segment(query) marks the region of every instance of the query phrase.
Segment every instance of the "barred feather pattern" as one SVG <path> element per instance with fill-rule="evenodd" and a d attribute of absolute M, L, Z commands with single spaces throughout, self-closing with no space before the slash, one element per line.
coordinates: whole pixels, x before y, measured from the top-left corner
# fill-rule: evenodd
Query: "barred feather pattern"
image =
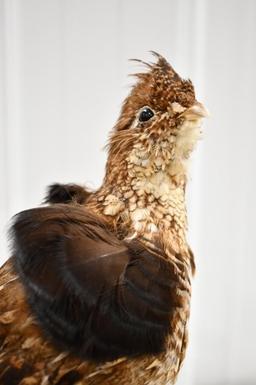
<path fill-rule="evenodd" d="M 45 337 L 36 314 L 28 303 L 28 292 L 24 290 L 24 278 L 13 269 L 13 259 L 9 260 L 0 270 L 0 385 L 128 385 L 171 385 L 175 382 L 186 353 L 188 323 L 190 310 L 191 280 L 195 270 L 195 266 L 193 254 L 186 240 L 187 222 L 185 195 L 189 157 L 200 136 L 201 119 L 207 114 L 201 103 L 197 102 L 191 81 L 182 79 L 161 55 L 154 53 L 158 62 L 146 64 L 148 72 L 136 74 L 137 81 L 123 105 L 119 119 L 110 136 L 108 147 L 109 155 L 106 167 L 106 173 L 102 187 L 96 192 L 88 192 L 79 186 L 54 184 L 48 191 L 46 202 L 53 205 L 54 210 L 61 206 L 64 211 L 71 207 L 79 211 L 83 210 L 99 218 L 99 223 L 105 223 L 111 237 L 115 239 L 115 244 L 124 245 L 138 241 L 146 251 L 162 250 L 156 254 L 166 262 L 166 268 L 171 270 L 170 284 L 175 283 L 170 295 L 172 305 L 169 311 L 169 324 L 163 349 L 157 352 L 149 352 L 148 348 L 134 356 L 128 354 L 105 361 L 84 359 L 69 346 L 62 347 Z M 152 118 L 147 121 L 141 121 L 140 114 L 145 105 L 152 110 Z M 71 234 L 66 227 L 60 226 L 62 230 L 69 238 Z M 149 284 L 147 290 L 151 293 L 153 289 Z M 33 230 L 31 236 L 27 233 L 28 239 L 33 239 Z M 35 274 L 36 284 L 41 280 Z M 82 223 L 80 215 L 77 224 Z"/>
<path fill-rule="evenodd" d="M 124 357 L 107 363 L 97 364 L 75 358 L 72 354 L 54 349 L 53 345 L 43 337 L 36 321 L 28 308 L 24 290 L 8 262 L 1 270 L 1 296 L 5 302 L 4 307 L 2 300 L 0 323 L 2 349 L 0 355 L 0 384 L 5 385 L 14 385 L 65 384 L 69 385 L 124 384 L 152 385 L 157 384 L 172 384 L 178 372 L 183 359 L 187 341 L 186 326 L 189 309 L 183 310 L 189 305 L 188 294 L 184 295 L 184 308 L 176 312 L 171 326 L 174 333 L 168 339 L 166 352 L 153 356 L 130 359 Z M 188 285 L 184 284 L 184 293 L 189 290 Z"/>

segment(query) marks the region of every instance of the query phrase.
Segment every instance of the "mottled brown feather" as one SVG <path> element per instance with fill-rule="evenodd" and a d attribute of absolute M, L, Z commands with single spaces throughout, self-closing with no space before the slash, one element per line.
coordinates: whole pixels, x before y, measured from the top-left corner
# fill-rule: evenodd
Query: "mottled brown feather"
<path fill-rule="evenodd" d="M 6 385 L 128 385 L 170 385 L 175 382 L 185 355 L 187 343 L 187 326 L 190 309 L 191 277 L 195 270 L 194 257 L 186 239 L 187 225 L 185 199 L 185 189 L 187 178 L 187 160 L 198 138 L 200 120 L 204 112 L 200 103 L 199 110 L 191 80 L 183 80 L 161 55 L 154 53 L 158 62 L 147 64 L 147 72 L 136 75 L 137 81 L 123 105 L 120 116 L 109 140 L 109 155 L 103 184 L 98 191 L 89 193 L 78 185 L 54 185 L 50 187 L 46 200 L 51 206 L 27 211 L 16 218 L 15 233 L 15 271 L 12 258 L 0 270 L 0 385 Z M 113 357 L 105 363 L 103 358 L 91 360 L 71 344 L 61 344 L 60 338 L 53 338 L 36 309 L 44 303 L 39 295 L 34 303 L 31 298 L 35 287 L 50 298 L 57 292 L 67 296 L 76 316 L 83 315 L 83 310 L 77 301 L 78 291 L 71 285 L 69 294 L 61 272 L 64 268 L 71 272 L 82 291 L 92 290 L 93 298 L 98 298 L 101 277 L 109 288 L 113 279 L 118 276 L 124 278 L 125 271 L 130 280 L 140 286 L 138 296 L 130 297 L 127 290 L 126 295 L 129 312 L 144 321 L 152 317 L 160 323 L 165 318 L 154 312 L 155 301 L 148 307 L 140 302 L 153 294 L 168 307 L 168 326 L 161 351 L 150 354 L 148 350 Z M 108 330 L 96 328 L 102 339 L 107 341 L 117 335 L 108 319 Z M 143 123 L 138 119 L 141 109 L 146 106 L 154 112 L 153 118 Z M 88 257 L 95 259 L 97 268 L 91 268 L 93 279 L 84 279 L 88 272 L 85 261 Z M 100 262 L 100 256 L 106 252 L 110 261 L 109 268 Z M 163 272 L 150 263 L 151 257 L 166 267 Z M 142 263 L 130 264 L 129 275 L 125 268 L 134 257 Z M 127 347 L 126 336 L 119 339 L 120 346 Z M 120 255 L 121 264 L 116 263 L 114 255 Z M 62 240 L 58 249 L 55 236 Z M 95 321 L 105 319 L 101 314 Z M 119 287 L 118 292 L 122 293 L 124 288 Z"/>
<path fill-rule="evenodd" d="M 164 251 L 155 247 L 151 250 L 143 245 L 140 240 L 120 241 L 107 229 L 106 222 L 79 206 L 54 205 L 25 211 L 16 216 L 12 229 L 15 267 L 26 289 L 29 303 L 43 330 L 58 345 L 85 359 L 96 361 L 109 361 L 120 357 L 159 353 L 165 349 L 165 342 L 174 309 L 179 306 L 175 292 L 179 285 L 179 280 L 174 267 L 164 256 Z"/>

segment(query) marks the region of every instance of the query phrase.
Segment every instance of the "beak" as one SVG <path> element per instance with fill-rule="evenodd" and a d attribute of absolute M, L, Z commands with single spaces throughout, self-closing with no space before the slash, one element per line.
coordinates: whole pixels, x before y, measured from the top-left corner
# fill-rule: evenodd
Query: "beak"
<path fill-rule="evenodd" d="M 189 119 L 202 118 L 209 117 L 209 114 L 208 110 L 204 107 L 202 103 L 198 102 L 196 102 L 193 106 L 187 109 L 182 115 L 187 117 Z"/>

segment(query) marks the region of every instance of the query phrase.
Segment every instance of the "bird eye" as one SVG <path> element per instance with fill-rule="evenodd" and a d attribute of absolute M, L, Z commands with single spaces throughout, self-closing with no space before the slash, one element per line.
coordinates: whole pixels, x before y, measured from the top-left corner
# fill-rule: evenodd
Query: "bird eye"
<path fill-rule="evenodd" d="M 139 115 L 139 121 L 141 122 L 145 122 L 149 120 L 154 116 L 154 112 L 148 107 L 144 107 L 141 111 Z"/>

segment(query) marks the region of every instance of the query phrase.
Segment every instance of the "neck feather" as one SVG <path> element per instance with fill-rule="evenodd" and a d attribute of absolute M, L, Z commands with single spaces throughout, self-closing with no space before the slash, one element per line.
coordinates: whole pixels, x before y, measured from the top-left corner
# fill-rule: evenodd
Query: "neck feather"
<path fill-rule="evenodd" d="M 186 247 L 186 238 L 187 222 L 185 200 L 185 192 L 186 176 L 182 173 L 177 173 L 178 164 L 174 167 L 166 168 L 161 167 L 153 172 L 147 169 L 141 170 L 140 166 L 134 167 L 130 167 L 128 162 L 126 169 L 119 165 L 119 173 L 113 168 L 111 173 L 107 173 L 105 179 L 104 184 L 94 196 L 90 203 L 96 211 L 105 216 L 122 237 L 133 237 L 142 236 L 150 240 L 161 240 L 164 244 L 169 243 L 178 251 L 182 248 Z M 183 168 L 179 164 L 179 171 Z M 173 176 L 174 169 L 176 173 Z"/>

